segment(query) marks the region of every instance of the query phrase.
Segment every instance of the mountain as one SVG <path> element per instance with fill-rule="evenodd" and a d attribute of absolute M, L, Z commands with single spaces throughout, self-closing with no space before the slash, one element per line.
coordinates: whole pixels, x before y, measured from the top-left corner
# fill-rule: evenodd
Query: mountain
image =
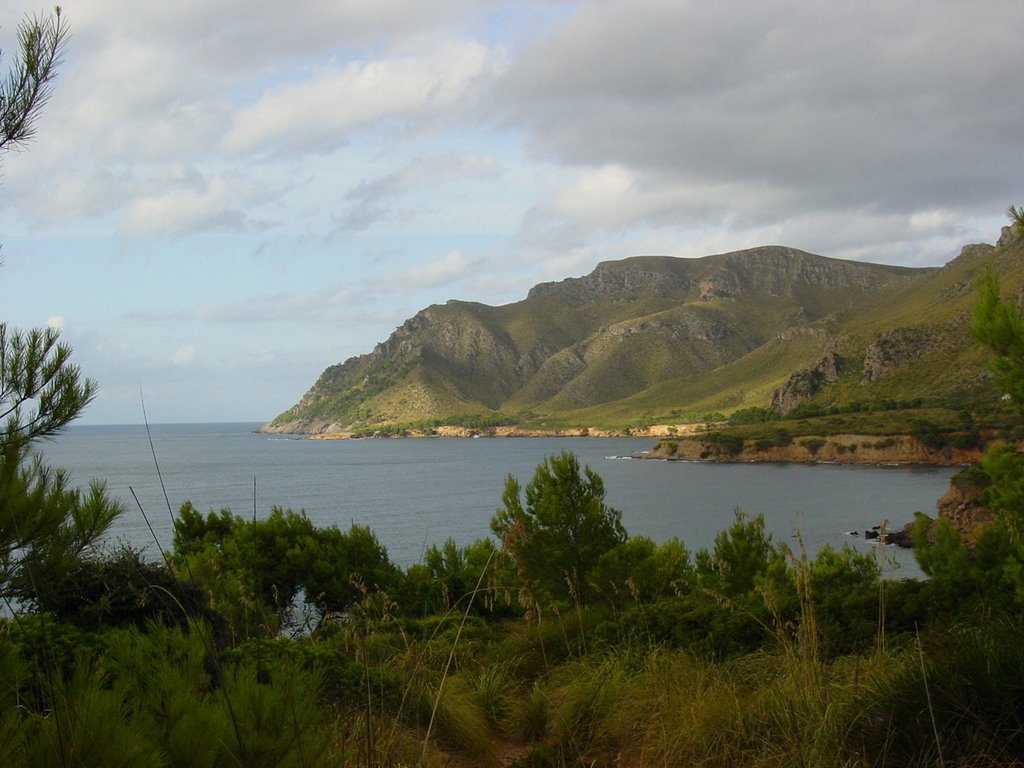
<path fill-rule="evenodd" d="M 828 258 L 781 246 L 769 246 L 693 259 L 646 255 L 601 263 L 589 275 L 536 285 L 524 300 L 499 307 L 457 300 L 424 308 L 368 353 L 328 367 L 299 403 L 264 427 L 264 431 L 321 433 L 418 422 L 453 423 L 509 422 L 551 426 L 624 426 L 654 419 L 681 419 L 694 414 L 772 404 L 783 411 L 809 399 L 840 403 L 907 397 L 939 400 L 997 397 L 984 373 L 986 356 L 967 336 L 974 281 L 985 268 L 995 268 L 1012 288 L 1021 287 L 1021 241 L 1006 230 L 998 245 L 971 245 L 943 268 L 909 268 Z"/>

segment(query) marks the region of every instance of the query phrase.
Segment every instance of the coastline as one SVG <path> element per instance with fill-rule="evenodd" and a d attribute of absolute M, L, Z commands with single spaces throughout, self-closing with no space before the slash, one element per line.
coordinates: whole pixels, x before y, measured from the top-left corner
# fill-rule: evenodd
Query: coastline
<path fill-rule="evenodd" d="M 618 438 L 644 438 L 657 439 L 698 434 L 704 428 L 704 424 L 689 424 L 677 425 L 661 424 L 623 430 L 603 429 L 594 427 L 547 429 L 536 429 L 511 426 L 500 426 L 480 428 L 472 428 L 456 426 L 440 426 L 427 430 L 407 429 L 396 431 L 367 429 L 358 431 L 330 430 L 316 433 L 294 432 L 282 432 L 282 434 L 292 434 L 308 440 L 334 440 L 408 438 L 504 438 L 561 437 Z M 276 430 L 259 429 L 261 433 L 276 432 Z"/>
<path fill-rule="evenodd" d="M 539 429 L 505 426 L 474 428 L 455 426 L 440 426 L 427 430 L 328 430 L 312 433 L 260 428 L 257 433 L 291 435 L 302 440 L 351 440 L 411 438 L 415 439 L 532 438 L 568 437 L 577 438 L 645 438 L 658 441 L 651 449 L 635 458 L 675 461 L 690 461 L 742 463 L 850 464 L 890 466 L 968 466 L 977 463 L 981 455 L 981 449 L 928 448 L 913 437 L 902 435 L 884 436 L 859 434 L 803 435 L 784 445 L 744 444 L 739 451 L 731 451 L 715 440 L 701 440 L 700 435 L 708 434 L 706 424 L 661 424 L 622 430 L 591 427 L 551 429 Z"/>
<path fill-rule="evenodd" d="M 913 437 L 902 435 L 883 437 L 875 435 L 838 434 L 817 436 L 807 435 L 795 438 L 787 445 L 743 444 L 739 451 L 731 451 L 720 442 L 693 437 L 687 439 L 661 441 L 646 457 L 665 460 L 749 463 L 850 464 L 904 466 L 968 466 L 977 463 L 981 455 L 981 449 L 929 448 Z"/>

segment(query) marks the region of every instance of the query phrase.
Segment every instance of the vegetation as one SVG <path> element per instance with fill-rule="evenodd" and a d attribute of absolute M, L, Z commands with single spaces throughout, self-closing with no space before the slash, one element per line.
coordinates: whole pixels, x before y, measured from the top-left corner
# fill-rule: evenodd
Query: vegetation
<path fill-rule="evenodd" d="M 38 114 L 49 98 L 69 31 L 58 6 L 52 18 L 35 18 L 24 21 L 18 28 L 19 55 L 4 81 L 0 82 L 0 151 L 5 151 L 24 144 L 33 137 Z"/>
<path fill-rule="evenodd" d="M 1024 207 L 1020 206 L 1012 205 L 1007 209 L 1007 214 L 1011 220 L 1011 226 L 1014 232 L 1018 235 L 1024 235 Z"/>
<path fill-rule="evenodd" d="M 36 441 L 57 433 L 85 407 L 94 392 L 52 330 L 21 333 L 0 324 L 0 589 L 9 613 L 0 623 L 0 737 L 8 766 L 605 766 L 1003 766 L 1024 764 L 1024 537 L 1024 463 L 1010 447 L 993 447 L 959 482 L 977 489 L 996 518 L 967 545 L 949 523 L 915 525 L 915 551 L 929 579 L 885 581 L 877 556 L 827 548 L 813 554 L 772 540 L 761 517 L 740 512 L 709 549 L 690 554 L 682 541 L 657 542 L 626 534 L 618 512 L 605 504 L 602 478 L 567 453 L 546 458 L 525 488 L 509 476 L 491 528 L 501 539 L 431 547 L 422 562 L 404 571 L 394 566 L 372 531 L 362 527 L 317 529 L 301 512 L 277 508 L 264 521 L 183 506 L 176 521 L 173 552 L 155 563 L 128 549 L 100 553 L 93 545 L 119 510 L 96 484 L 84 495 L 31 454 Z M 982 298 L 973 333 L 993 349 L 1004 383 L 1018 381 L 1024 363 L 1002 339 L 1020 336 L 1021 317 L 1008 310 L 997 289 Z M 42 86 L 19 109 L 26 120 L 36 108 L 63 38 L 59 18 L 30 22 L 22 35 L 24 68 Z M 735 427 L 762 430 L 760 439 L 785 443 L 799 435 L 765 412 L 747 411 Z M 942 440 L 946 423 L 914 413 L 908 424 L 925 439 Z M 745 438 L 722 433 L 710 441 L 722 451 L 741 451 Z M 962 429 L 977 425 L 974 412 L 956 416 Z M 1007 385 L 1013 407 L 1024 405 L 1017 387 Z M 7 136 L 28 135 L 5 117 Z M 819 411 L 814 418 L 839 419 L 848 415 Z"/>
<path fill-rule="evenodd" d="M 449 541 L 405 571 L 392 567 L 369 531 L 316 530 L 300 513 L 281 511 L 255 523 L 225 512 L 200 515 L 186 504 L 179 515 L 174 556 L 167 564 L 146 563 L 130 552 L 91 562 L 58 591 L 0 626 L 0 716 L 7 764 L 250 765 L 643 765 L 656 764 L 896 766 L 1009 765 L 1024 759 L 1019 716 L 1024 706 L 1024 658 L 1019 641 L 1024 592 L 1019 546 L 1004 528 L 992 528 L 969 550 L 949 527 L 918 528 L 917 554 L 930 580 L 884 581 L 877 556 L 826 548 L 812 556 L 771 540 L 760 517 L 740 513 L 709 549 L 690 554 L 678 540 L 660 544 L 624 533 L 615 512 L 603 505 L 600 478 L 563 453 L 541 463 L 523 498 L 511 479 L 494 522 L 509 546 L 481 540 L 462 548 Z M 354 586 L 312 623 L 283 622 L 278 611 L 288 596 L 310 595 L 312 577 L 324 584 Z M 549 556 L 574 548 L 571 531 L 603 531 L 603 541 L 563 586 Z M 994 467 L 987 468 L 1008 526 L 1021 518 L 1020 497 Z M 348 536 L 360 540 L 365 559 L 335 556 Z M 146 591 L 174 598 L 146 606 Z"/>
<path fill-rule="evenodd" d="M 625 540 L 626 535 L 621 523 L 621 512 L 604 504 L 605 493 L 602 479 L 588 467 L 584 467 L 582 476 L 577 459 L 569 452 L 546 459 L 525 489 L 525 506 L 521 485 L 513 475 L 507 478 L 502 500 L 503 506 L 492 520 L 491 527 L 513 559 L 531 593 L 546 599 L 572 596 L 581 604 L 588 603 L 589 591 L 588 577 L 601 558 Z"/>
<path fill-rule="evenodd" d="M 33 452 L 34 442 L 57 434 L 82 411 L 95 394 L 95 383 L 82 377 L 78 368 L 70 362 L 71 349 L 59 341 L 59 333 L 54 329 L 19 331 L 0 321 L 0 600 L 29 600 L 55 580 L 65 578 L 69 569 L 92 549 L 121 509 L 106 496 L 102 483 L 94 483 L 86 493 L 71 487 L 66 473 L 47 467 Z M 20 55 L 0 89 L 0 151 L 13 148 L 32 138 L 35 118 L 48 97 L 67 33 L 59 9 L 54 18 L 27 20 L 19 28 Z"/>
<path fill-rule="evenodd" d="M 996 354 L 994 365 L 997 386 L 1015 403 L 1024 404 L 1024 327 L 1018 305 L 1001 298 L 998 279 L 992 271 L 987 270 L 979 285 L 980 297 L 974 309 L 972 333 L 977 340 L 992 349 Z"/>

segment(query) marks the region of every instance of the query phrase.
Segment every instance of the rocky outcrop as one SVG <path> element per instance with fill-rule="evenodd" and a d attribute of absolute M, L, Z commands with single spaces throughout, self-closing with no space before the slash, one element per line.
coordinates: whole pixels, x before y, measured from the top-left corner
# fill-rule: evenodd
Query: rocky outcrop
<path fill-rule="evenodd" d="M 868 383 L 886 378 L 900 368 L 916 360 L 936 348 L 937 340 L 934 332 L 925 328 L 897 328 L 879 334 L 873 338 L 866 348 L 861 379 L 861 383 Z"/>
<path fill-rule="evenodd" d="M 781 462 L 811 464 L 815 463 L 892 464 L 947 466 L 967 465 L 976 462 L 981 453 L 977 450 L 930 449 L 911 436 L 900 435 L 883 438 L 879 436 L 848 434 L 748 441 L 726 441 L 713 435 L 705 436 L 698 434 L 684 438 L 662 440 L 650 454 L 649 458 L 730 462 Z"/>
<path fill-rule="evenodd" d="M 836 381 L 842 372 L 844 364 L 844 359 L 833 350 L 827 350 L 815 364 L 808 368 L 794 371 L 785 384 L 771 395 L 769 407 L 784 415 L 800 404 L 809 402 L 825 383 Z"/>
<path fill-rule="evenodd" d="M 924 273 L 913 269 L 874 265 L 824 258 L 795 249 L 782 246 L 766 246 L 707 258 L 711 269 L 699 282 L 701 298 L 707 301 L 717 298 L 730 298 L 757 293 L 778 297 L 796 295 L 809 288 L 830 292 L 843 291 L 847 292 L 874 291 L 895 287 Z"/>
<path fill-rule="evenodd" d="M 694 286 L 692 277 L 664 268 L 667 257 L 650 257 L 643 261 L 627 260 L 623 262 L 602 262 L 588 275 L 578 278 L 568 278 L 562 281 L 541 283 L 530 289 L 527 299 L 559 298 L 591 301 L 601 298 L 614 298 L 637 293 L 684 293 Z"/>
<path fill-rule="evenodd" d="M 979 527 L 993 520 L 993 512 L 985 507 L 982 498 L 985 484 L 977 469 L 968 469 L 952 478 L 949 489 L 937 502 L 939 517 L 948 520 L 958 530 L 965 541 L 973 542 L 974 534 Z"/>

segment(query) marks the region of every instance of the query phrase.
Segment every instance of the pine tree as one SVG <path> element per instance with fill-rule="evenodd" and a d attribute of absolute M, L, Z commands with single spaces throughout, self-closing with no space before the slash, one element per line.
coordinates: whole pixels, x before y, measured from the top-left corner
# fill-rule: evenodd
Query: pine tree
<path fill-rule="evenodd" d="M 536 468 L 533 478 L 525 489 L 525 507 L 519 482 L 511 475 L 507 478 L 503 498 L 503 508 L 498 510 L 491 522 L 492 531 L 500 538 L 535 591 L 552 598 L 570 598 L 586 604 L 588 596 L 588 574 L 596 565 L 601 556 L 626 541 L 626 533 L 621 523 L 621 513 L 606 504 L 604 484 L 599 475 L 586 466 L 582 470 L 576 457 L 569 451 L 548 458 Z"/>
<path fill-rule="evenodd" d="M 35 452 L 34 444 L 41 439 L 52 437 L 78 416 L 95 395 L 95 383 L 83 377 L 78 367 L 70 363 L 71 348 L 59 342 L 59 333 L 54 329 L 19 331 L 0 322 L 0 598 L 32 599 L 40 580 L 73 563 L 98 541 L 122 508 L 107 497 L 102 484 L 94 483 L 86 493 L 72 487 L 67 473 L 48 467 Z M 30 18 L 19 26 L 20 55 L 0 87 L 0 150 L 8 150 L 32 138 L 36 116 L 49 97 L 68 31 L 58 7 L 53 18 Z"/>

